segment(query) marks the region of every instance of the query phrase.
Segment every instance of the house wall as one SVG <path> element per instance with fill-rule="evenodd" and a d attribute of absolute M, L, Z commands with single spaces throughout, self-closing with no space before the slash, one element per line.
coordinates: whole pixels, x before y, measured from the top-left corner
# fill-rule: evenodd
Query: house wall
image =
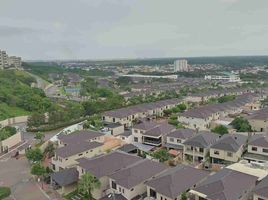
<path fill-rule="evenodd" d="M 262 120 L 250 119 L 248 120 L 251 126 L 254 131 L 263 132 L 268 132 L 268 120 Z"/>
<path fill-rule="evenodd" d="M 112 135 L 114 135 L 115 136 L 120 134 L 124 132 L 124 126 L 118 126 L 120 127 L 110 128 L 111 132 L 112 130 Z"/>
<path fill-rule="evenodd" d="M 268 148 L 259 147 L 259 146 L 248 145 L 248 152 L 251 153 L 262 155 L 268 156 L 268 153 L 264 152 L 263 153 L 263 149 L 267 149 L 268 151 Z M 257 151 L 253 151 L 252 148 L 252 147 L 256 147 L 257 149 Z"/>
<path fill-rule="evenodd" d="M 200 148 L 198 147 L 193 147 L 193 150 L 191 150 L 191 146 L 187 145 L 184 145 L 184 152 L 183 150 L 184 156 L 183 156 L 184 158 L 182 159 L 186 160 L 186 155 L 192 156 L 193 157 L 193 161 L 194 163 L 194 159 L 200 157 L 205 158 L 205 157 L 208 153 L 209 152 L 209 148 L 204 148 L 202 153 L 201 151 L 200 153 Z"/>
<path fill-rule="evenodd" d="M 155 200 L 173 200 L 175 199 L 172 199 L 166 196 L 161 194 L 156 191 L 156 196 Z M 155 192 L 155 189 L 148 186 L 147 187 L 147 196 L 150 197 L 150 189 L 154 190 Z M 176 198 L 179 200 L 180 199 L 180 195 Z M 162 196 L 162 199 L 161 198 Z"/>
<path fill-rule="evenodd" d="M 178 121 L 181 123 L 185 124 L 187 128 L 194 129 L 203 130 L 207 130 L 210 125 L 211 121 L 211 119 L 207 118 L 208 119 L 196 118 L 190 117 L 178 116 Z"/>
<path fill-rule="evenodd" d="M 117 189 L 112 189 L 112 181 L 114 180 L 110 179 L 109 182 L 110 182 L 110 186 L 111 190 L 112 190 L 116 193 L 118 193 L 122 194 L 125 198 L 130 199 L 134 198 L 135 196 L 140 195 L 146 192 L 147 189 L 145 185 L 143 184 L 145 183 L 141 183 L 130 189 L 128 189 L 117 184 Z M 121 188 L 121 193 L 120 191 Z"/>
<path fill-rule="evenodd" d="M 77 164 L 77 159 L 85 157 L 90 158 L 100 154 L 103 153 L 103 146 L 101 146 L 94 149 L 90 149 L 85 151 L 78 154 L 76 154 L 66 158 L 62 158 L 56 155 L 53 157 L 51 161 L 55 168 L 55 171 L 59 171 L 61 167 L 63 169 L 64 169 L 73 165 Z"/>
<path fill-rule="evenodd" d="M 185 142 L 185 139 L 181 139 L 167 136 L 167 143 L 177 145 L 183 145 L 183 142 Z M 173 138 L 173 142 L 172 140 Z"/>
<path fill-rule="evenodd" d="M 231 157 L 227 155 L 228 153 L 228 151 L 220 150 L 212 148 L 210 150 L 210 156 L 211 158 L 215 158 L 227 161 L 234 162 L 238 162 L 240 159 L 242 155 L 243 150 L 242 146 L 237 152 L 229 152 L 233 154 L 232 155 Z M 219 153 L 219 155 L 215 154 L 215 151 L 218 151 Z"/>
<path fill-rule="evenodd" d="M 119 137 L 123 142 L 128 143 L 128 144 L 133 142 L 133 135 L 127 136 L 119 135 Z"/>
<path fill-rule="evenodd" d="M 7 149 L 8 150 L 14 146 L 20 143 L 21 141 L 22 143 L 22 136 L 21 132 L 17 132 L 16 134 L 6 139 L 7 140 L 0 141 L 0 154 L 3 150 L 4 152 Z"/>
<path fill-rule="evenodd" d="M 268 198 L 267 197 L 263 197 L 255 194 L 253 196 L 253 200 L 261 200 L 259 199 L 264 200 L 268 200 Z"/>

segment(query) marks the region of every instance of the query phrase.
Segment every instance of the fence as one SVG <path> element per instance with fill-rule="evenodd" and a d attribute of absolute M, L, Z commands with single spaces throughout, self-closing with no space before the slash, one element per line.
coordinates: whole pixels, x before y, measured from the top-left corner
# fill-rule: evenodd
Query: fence
<path fill-rule="evenodd" d="M 16 117 L 5 119 L 7 120 L 0 121 L 0 125 L 3 127 L 19 123 L 23 123 L 27 122 L 28 118 L 28 116 L 18 116 L 20 117 Z"/>

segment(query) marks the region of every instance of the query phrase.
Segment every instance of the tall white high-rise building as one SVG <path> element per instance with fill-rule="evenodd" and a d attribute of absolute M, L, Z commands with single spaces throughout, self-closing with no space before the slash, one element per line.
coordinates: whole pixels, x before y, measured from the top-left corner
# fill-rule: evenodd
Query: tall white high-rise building
<path fill-rule="evenodd" d="M 189 71 L 188 65 L 188 61 L 184 59 L 180 59 L 182 60 L 176 60 L 174 63 L 174 72 L 180 72 Z"/>
<path fill-rule="evenodd" d="M 4 68 L 8 67 L 8 56 L 6 52 L 7 51 L 1 51 L 0 49 L 0 69 L 4 69 Z"/>

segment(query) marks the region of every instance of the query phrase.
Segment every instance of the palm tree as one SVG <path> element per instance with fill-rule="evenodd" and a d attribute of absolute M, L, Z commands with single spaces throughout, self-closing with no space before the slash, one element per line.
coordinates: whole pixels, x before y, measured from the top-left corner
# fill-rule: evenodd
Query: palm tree
<path fill-rule="evenodd" d="M 94 176 L 90 173 L 89 174 L 88 172 L 83 175 L 82 176 L 78 184 L 78 191 L 85 195 L 91 199 L 93 199 L 92 196 L 91 192 L 95 189 L 96 189 L 100 188 L 101 184 L 99 180 Z"/>

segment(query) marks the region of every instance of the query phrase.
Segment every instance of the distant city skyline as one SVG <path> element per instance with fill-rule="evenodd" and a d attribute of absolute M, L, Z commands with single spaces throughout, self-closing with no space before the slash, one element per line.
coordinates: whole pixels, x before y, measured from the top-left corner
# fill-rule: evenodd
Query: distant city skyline
<path fill-rule="evenodd" d="M 59 0 L 55 1 L 49 0 L 44 1 L 28 0 L 23 1 L 17 0 L 0 0 L 0 49 L 5 50 L 13 55 L 21 56 L 25 60 L 96 60 L 119 59 L 152 58 L 165 58 L 169 57 L 180 58 L 196 57 L 264 55 L 268 55 L 268 47 L 265 43 L 268 39 L 268 0 L 204 0 L 200 1 L 192 0 L 145 0 L 79 0 L 73 1 Z"/>

